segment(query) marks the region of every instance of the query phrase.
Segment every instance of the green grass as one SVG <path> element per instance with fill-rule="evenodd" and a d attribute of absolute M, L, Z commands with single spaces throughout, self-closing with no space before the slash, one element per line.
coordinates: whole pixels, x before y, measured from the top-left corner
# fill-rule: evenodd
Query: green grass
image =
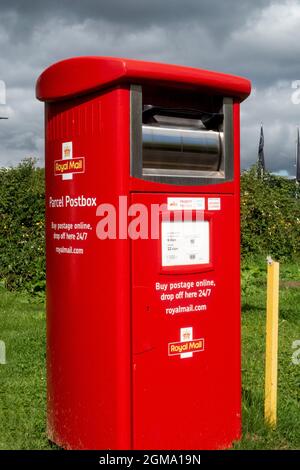
<path fill-rule="evenodd" d="M 274 432 L 265 427 L 263 416 L 264 382 L 264 366 L 266 265 L 262 260 L 244 265 L 243 274 L 243 310 L 242 323 L 243 345 L 243 439 L 234 446 L 238 449 L 300 449 L 300 365 L 293 365 L 291 360 L 293 351 L 292 346 L 293 341 L 300 339 L 300 288 L 282 286 L 280 296 L 278 418 L 278 426 Z M 21 294 L 8 292 L 0 285 L 0 340 L 5 340 L 7 351 L 7 365 L 0 365 L 0 449 L 49 449 L 53 448 L 48 442 L 45 432 L 45 319 L 44 306 Z M 281 280 L 286 281 L 300 281 L 300 271 L 297 265 L 281 264 Z"/>
<path fill-rule="evenodd" d="M 45 318 L 44 305 L 35 302 L 23 295 L 9 292 L 0 286 L 0 339 L 6 342 L 6 365 L 0 365 L 0 449 L 46 449 L 50 448 L 45 432 L 45 390 L 46 386 L 45 365 Z"/>
<path fill-rule="evenodd" d="M 292 364 L 292 345 L 293 341 L 300 339 L 300 287 L 286 287 L 288 281 L 300 281 L 300 265 L 280 264 L 280 273 L 281 285 L 280 292 L 279 348 L 278 365 L 278 424 L 276 430 L 272 431 L 264 424 L 264 379 L 266 303 L 266 263 L 261 260 L 244 265 L 242 280 L 243 303 L 242 310 L 242 340 L 243 354 L 242 358 L 243 380 L 243 438 L 235 447 L 239 449 L 300 449 L 300 365 Z"/>

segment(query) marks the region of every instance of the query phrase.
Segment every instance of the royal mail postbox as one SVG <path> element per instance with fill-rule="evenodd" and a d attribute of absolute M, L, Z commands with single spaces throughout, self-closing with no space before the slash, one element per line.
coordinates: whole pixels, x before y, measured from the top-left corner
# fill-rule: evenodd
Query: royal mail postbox
<path fill-rule="evenodd" d="M 239 211 L 239 105 L 250 92 L 250 82 L 242 78 L 193 68 L 123 59 L 95 57 L 81 57 L 58 62 L 43 72 L 37 83 L 37 98 L 45 102 L 46 153 L 47 307 L 48 432 L 50 440 L 67 449 L 213 449 L 229 447 L 240 436 L 241 422 Z"/>

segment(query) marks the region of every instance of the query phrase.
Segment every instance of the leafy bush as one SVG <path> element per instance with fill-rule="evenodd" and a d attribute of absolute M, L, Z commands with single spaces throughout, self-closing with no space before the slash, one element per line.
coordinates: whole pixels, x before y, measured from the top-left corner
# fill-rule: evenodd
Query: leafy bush
<path fill-rule="evenodd" d="M 34 160 L 26 159 L 16 167 L 0 169 L 0 277 L 9 289 L 24 290 L 36 295 L 43 295 L 45 286 L 44 185 L 44 170 L 35 166 Z M 243 173 L 241 180 L 241 217 L 242 239 L 242 255 L 245 260 L 256 255 L 265 257 L 269 254 L 278 259 L 290 259 L 299 257 L 300 251 L 300 193 L 298 200 L 295 196 L 295 182 L 267 174 L 261 179 L 256 177 L 256 167 Z M 248 276 L 253 274 L 250 270 Z"/>
<path fill-rule="evenodd" d="M 298 257 L 300 253 L 300 192 L 297 199 L 295 181 L 286 179 L 282 177 L 266 174 L 261 178 L 257 178 L 256 168 L 254 167 L 242 174 L 241 183 L 241 224 L 242 254 L 244 258 L 250 255 L 270 255 L 277 259 L 290 259 Z"/>
<path fill-rule="evenodd" d="M 44 245 L 45 241 L 44 230 L 44 169 L 36 168 L 34 160 L 26 159 L 15 168 L 0 168 L 0 275 L 9 289 L 22 289 L 34 294 L 43 293 L 45 286 L 45 268 Z"/>

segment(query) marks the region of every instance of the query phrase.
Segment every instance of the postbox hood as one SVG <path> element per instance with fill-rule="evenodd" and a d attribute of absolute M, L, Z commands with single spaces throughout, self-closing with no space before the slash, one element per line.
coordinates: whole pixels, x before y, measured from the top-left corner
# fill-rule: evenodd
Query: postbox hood
<path fill-rule="evenodd" d="M 91 56 L 66 59 L 50 66 L 38 78 L 36 86 L 36 97 L 42 101 L 52 101 L 68 99 L 121 83 L 128 83 L 141 84 L 146 83 L 190 89 L 200 89 L 230 96 L 242 101 L 250 94 L 251 84 L 249 80 L 237 76 L 189 67 L 121 58 Z"/>

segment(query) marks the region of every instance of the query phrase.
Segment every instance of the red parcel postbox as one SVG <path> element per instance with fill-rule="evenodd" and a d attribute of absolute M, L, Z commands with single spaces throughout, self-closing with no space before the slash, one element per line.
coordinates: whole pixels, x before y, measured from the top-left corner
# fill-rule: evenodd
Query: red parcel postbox
<path fill-rule="evenodd" d="M 66 449 L 214 449 L 228 447 L 241 436 L 240 312 L 239 143 L 239 105 L 250 94 L 250 81 L 239 77 L 192 68 L 124 59 L 101 57 L 80 57 L 62 61 L 51 66 L 39 77 L 36 88 L 37 98 L 45 102 L 46 162 L 47 338 L 48 399 L 48 437 Z"/>

